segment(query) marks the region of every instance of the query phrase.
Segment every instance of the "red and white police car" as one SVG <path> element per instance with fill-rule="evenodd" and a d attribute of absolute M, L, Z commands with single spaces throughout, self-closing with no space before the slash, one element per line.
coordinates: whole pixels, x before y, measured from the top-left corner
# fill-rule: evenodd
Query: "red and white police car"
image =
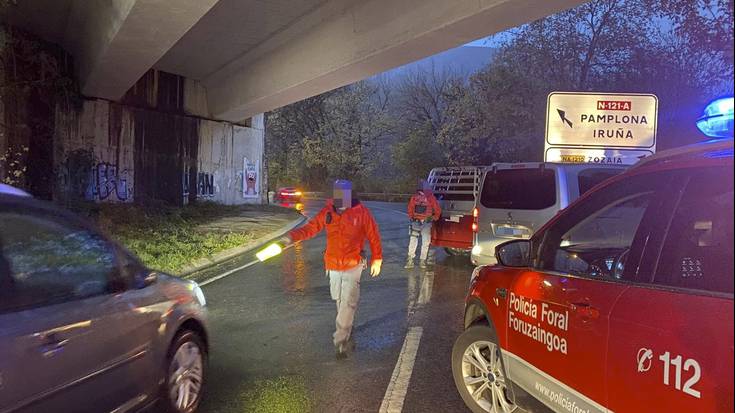
<path fill-rule="evenodd" d="M 501 265 L 476 269 L 466 303 L 465 330 L 455 342 L 452 358 L 454 381 L 464 401 L 475 412 L 511 412 L 526 401 L 540 402 L 556 412 L 733 412 L 733 140 L 705 143 L 652 156 L 626 172 L 601 184 L 557 215 L 529 240 L 514 240 L 497 247 L 496 255 Z"/>

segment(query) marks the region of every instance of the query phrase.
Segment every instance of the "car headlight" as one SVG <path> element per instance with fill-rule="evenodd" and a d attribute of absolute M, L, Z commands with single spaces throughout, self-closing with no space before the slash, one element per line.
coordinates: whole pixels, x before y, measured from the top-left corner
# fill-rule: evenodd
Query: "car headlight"
<path fill-rule="evenodd" d="M 206 300 L 203 291 L 200 286 L 196 283 L 194 283 L 193 286 L 192 291 L 199 304 L 202 306 L 206 306 Z"/>
<path fill-rule="evenodd" d="M 475 245 L 474 245 L 471 251 L 471 254 L 476 256 L 482 254 L 482 249 L 481 245 L 477 244 Z"/>

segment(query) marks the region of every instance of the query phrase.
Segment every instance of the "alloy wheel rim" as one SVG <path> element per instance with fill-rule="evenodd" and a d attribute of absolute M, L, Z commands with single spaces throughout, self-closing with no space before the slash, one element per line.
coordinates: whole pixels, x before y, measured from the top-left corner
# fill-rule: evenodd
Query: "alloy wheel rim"
<path fill-rule="evenodd" d="M 477 341 L 468 346 L 463 354 L 462 361 L 462 378 L 467 391 L 476 403 L 485 411 L 493 413 L 509 413 L 515 410 L 516 406 L 509 400 L 507 382 L 503 370 L 498 346 L 494 343 L 486 341 Z"/>
<path fill-rule="evenodd" d="M 203 358 L 199 346 L 192 342 L 186 342 L 178 348 L 172 360 L 169 372 L 169 395 L 170 399 L 179 412 L 183 412 L 197 404 L 200 396 L 203 380 Z"/>

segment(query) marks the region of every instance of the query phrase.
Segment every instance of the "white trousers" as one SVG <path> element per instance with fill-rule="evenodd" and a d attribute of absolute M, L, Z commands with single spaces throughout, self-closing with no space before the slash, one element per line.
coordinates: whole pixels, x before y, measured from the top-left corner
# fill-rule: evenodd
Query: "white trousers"
<path fill-rule="evenodd" d="M 336 301 L 337 310 L 336 323 L 336 329 L 333 335 L 333 341 L 336 346 L 349 340 L 353 326 L 355 313 L 356 311 L 360 293 L 360 280 L 363 268 L 363 264 L 344 271 L 329 270 L 331 298 Z"/>
<path fill-rule="evenodd" d="M 419 234 L 421 238 L 421 251 L 420 260 L 427 260 L 431 237 L 432 222 L 423 223 L 413 222 L 410 225 L 410 237 L 408 251 L 408 258 L 412 260 L 415 258 L 418 242 Z"/>

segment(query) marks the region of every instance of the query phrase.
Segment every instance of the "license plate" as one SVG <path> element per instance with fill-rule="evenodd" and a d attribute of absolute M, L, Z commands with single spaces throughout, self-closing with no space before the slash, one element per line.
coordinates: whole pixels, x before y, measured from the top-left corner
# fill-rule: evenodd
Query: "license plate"
<path fill-rule="evenodd" d="M 497 235 L 506 236 L 520 236 L 524 235 L 525 231 L 521 229 L 508 227 L 497 227 L 496 230 Z"/>
<path fill-rule="evenodd" d="M 460 222 L 461 218 L 461 216 L 459 215 L 451 215 L 448 219 L 447 217 L 447 221 L 458 223 Z"/>

